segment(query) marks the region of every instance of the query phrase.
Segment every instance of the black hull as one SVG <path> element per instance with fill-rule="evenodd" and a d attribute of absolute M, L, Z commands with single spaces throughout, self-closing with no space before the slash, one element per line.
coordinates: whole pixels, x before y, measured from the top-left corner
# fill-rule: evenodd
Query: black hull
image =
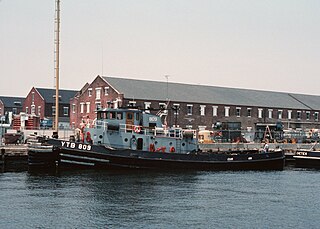
<path fill-rule="evenodd" d="M 43 169 L 54 168 L 56 167 L 56 164 L 59 158 L 59 154 L 57 151 L 53 151 L 53 147 L 47 146 L 33 146 L 28 148 L 28 164 L 29 168 Z"/>
<path fill-rule="evenodd" d="M 309 168 L 320 169 L 320 158 L 315 160 L 316 159 L 310 160 L 312 159 L 303 159 L 299 158 L 301 159 L 296 159 L 295 162 L 295 166 L 298 168 Z"/>
<path fill-rule="evenodd" d="M 295 153 L 297 154 L 294 156 L 295 162 L 295 166 L 299 168 L 311 168 L 320 169 L 320 152 L 318 151 L 300 151 Z"/>
<path fill-rule="evenodd" d="M 51 154 L 47 152 L 43 154 L 29 150 L 29 167 L 42 166 L 46 167 L 57 166 L 61 168 L 86 167 L 102 168 L 105 169 L 123 168 L 169 170 L 185 169 L 188 170 L 283 170 L 285 161 L 285 157 L 282 151 L 267 153 L 260 153 L 257 151 L 245 151 L 217 153 L 193 153 L 187 154 L 139 151 L 127 149 L 113 149 L 105 147 L 102 145 L 90 145 L 78 143 L 63 142 L 58 140 L 49 140 L 49 144 L 54 146 Z"/>
<path fill-rule="evenodd" d="M 318 151 L 301 151 L 296 153 L 297 155 L 294 156 L 295 162 L 297 168 L 309 168 L 320 169 L 320 152 Z"/>

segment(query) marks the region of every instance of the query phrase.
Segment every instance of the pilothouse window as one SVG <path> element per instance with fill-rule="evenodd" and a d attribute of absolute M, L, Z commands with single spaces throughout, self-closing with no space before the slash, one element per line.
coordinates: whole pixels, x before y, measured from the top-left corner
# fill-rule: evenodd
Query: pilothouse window
<path fill-rule="evenodd" d="M 118 120 L 122 120 L 123 118 L 123 114 L 124 113 L 121 112 L 117 113 L 117 118 Z"/>
<path fill-rule="evenodd" d="M 133 118 L 133 113 L 127 113 L 127 119 L 132 120 Z"/>
<path fill-rule="evenodd" d="M 116 119 L 116 112 L 109 112 L 108 117 L 110 119 Z"/>

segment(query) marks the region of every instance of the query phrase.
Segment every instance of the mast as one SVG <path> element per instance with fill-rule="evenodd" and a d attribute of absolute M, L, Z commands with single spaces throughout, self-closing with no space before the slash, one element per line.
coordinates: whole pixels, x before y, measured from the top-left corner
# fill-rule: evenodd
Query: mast
<path fill-rule="evenodd" d="M 60 37 L 60 0 L 56 0 L 55 11 L 55 37 L 54 41 L 55 45 L 55 49 L 54 51 L 55 55 L 54 59 L 55 65 L 55 87 L 56 91 L 55 98 L 55 123 L 54 127 L 56 132 L 58 132 L 59 112 L 59 57 Z"/>

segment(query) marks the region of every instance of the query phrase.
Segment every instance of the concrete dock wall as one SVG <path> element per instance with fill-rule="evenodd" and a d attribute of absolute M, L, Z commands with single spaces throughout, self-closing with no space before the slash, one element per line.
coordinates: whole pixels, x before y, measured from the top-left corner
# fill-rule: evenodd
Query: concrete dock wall
<path fill-rule="evenodd" d="M 259 149 L 263 148 L 264 143 L 211 143 L 209 144 L 200 144 L 200 149 L 204 151 L 212 150 L 213 151 L 221 150 L 236 149 Z M 272 149 L 280 148 L 289 151 L 295 151 L 301 149 L 310 149 L 315 145 L 315 149 L 320 149 L 320 144 L 304 144 L 278 143 L 269 143 L 269 148 Z"/>

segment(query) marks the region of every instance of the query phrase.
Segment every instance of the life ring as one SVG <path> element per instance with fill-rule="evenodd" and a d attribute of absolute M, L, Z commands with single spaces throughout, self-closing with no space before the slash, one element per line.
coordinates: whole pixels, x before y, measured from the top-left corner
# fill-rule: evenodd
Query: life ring
<path fill-rule="evenodd" d="M 149 151 L 151 152 L 155 152 L 155 146 L 152 142 L 149 147 Z"/>
<path fill-rule="evenodd" d="M 141 131 L 141 127 L 139 126 L 134 126 L 134 132 L 136 133 L 140 133 Z"/>
<path fill-rule="evenodd" d="M 154 151 L 159 152 L 165 152 L 166 148 L 165 146 L 160 146 L 162 147 L 159 147 Z"/>
<path fill-rule="evenodd" d="M 175 148 L 173 147 L 174 146 L 170 147 L 170 152 L 173 153 L 175 152 Z"/>

